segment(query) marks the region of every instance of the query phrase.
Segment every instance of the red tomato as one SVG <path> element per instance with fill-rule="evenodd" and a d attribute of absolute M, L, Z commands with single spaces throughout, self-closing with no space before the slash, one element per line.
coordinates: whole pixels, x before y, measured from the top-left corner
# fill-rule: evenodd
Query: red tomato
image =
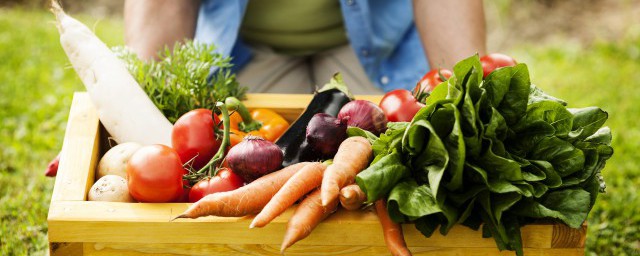
<path fill-rule="evenodd" d="M 513 58 L 504 54 L 497 53 L 494 53 L 483 56 L 480 59 L 483 69 L 483 77 L 487 76 L 496 69 L 503 67 L 510 66 L 514 66 L 518 63 Z"/>
<path fill-rule="evenodd" d="M 183 180 L 183 191 L 180 196 L 176 201 L 177 202 L 189 202 L 189 194 L 190 192 L 189 181 L 185 180 Z M 185 171 L 186 174 L 189 171 Z"/>
<path fill-rule="evenodd" d="M 414 90 L 414 94 L 416 95 L 421 92 L 425 92 L 429 93 L 439 84 L 443 82 L 442 77 L 443 79 L 444 76 L 445 80 L 451 77 L 453 73 L 447 69 L 432 69 L 423 76 L 416 86 Z"/>
<path fill-rule="evenodd" d="M 132 155 L 126 166 L 128 185 L 129 191 L 133 198 L 141 202 L 168 202 L 176 200 L 183 194 L 183 176 L 186 172 L 182 165 L 179 155 L 171 148 L 164 145 L 156 144 L 142 147 Z"/>
<path fill-rule="evenodd" d="M 424 105 L 415 98 L 410 91 L 402 89 L 399 89 L 387 92 L 380 102 L 379 106 L 383 111 L 389 122 L 411 121 L 415 115 Z"/>
<path fill-rule="evenodd" d="M 174 125 L 172 132 L 172 145 L 180 157 L 181 160 L 184 164 L 193 159 L 192 165 L 195 170 L 199 169 L 206 165 L 217 151 L 221 143 L 216 137 L 214 126 L 220 123 L 217 115 L 212 117 L 212 111 L 207 109 L 196 109 L 186 113 L 179 118 Z"/>
<path fill-rule="evenodd" d="M 230 169 L 224 168 L 218 171 L 217 175 L 211 178 L 206 178 L 196 183 L 191 189 L 189 195 L 189 202 L 196 202 L 205 196 L 213 193 L 220 192 L 231 191 L 243 186 L 244 182 L 242 178 L 230 170 Z"/>

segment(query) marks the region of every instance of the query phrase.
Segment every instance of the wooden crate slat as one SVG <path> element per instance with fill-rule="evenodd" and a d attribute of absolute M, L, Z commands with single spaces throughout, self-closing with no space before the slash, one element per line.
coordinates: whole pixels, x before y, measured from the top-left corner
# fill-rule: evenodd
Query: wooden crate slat
<path fill-rule="evenodd" d="M 154 204 L 118 203 L 100 202 L 58 202 L 51 206 L 49 217 L 49 240 L 55 242 L 63 241 L 72 242 L 115 242 L 174 243 L 259 244 L 278 244 L 283 237 L 287 221 L 293 212 L 294 208 L 289 209 L 265 228 L 248 229 L 253 216 L 237 218 L 211 217 L 169 221 L 187 208 L 188 204 L 182 203 Z M 360 245 L 375 246 L 384 244 L 381 229 L 374 212 L 357 212 L 340 210 L 321 223 L 311 236 L 300 242 L 301 244 L 316 245 Z M 437 245 L 441 247 L 496 247 L 493 238 L 482 238 L 480 232 L 459 225 L 454 227 L 446 237 L 436 233 L 430 238 L 425 238 L 410 224 L 404 224 L 404 231 L 407 244 L 411 246 Z M 526 225 L 522 230 L 524 247 L 539 248 L 551 248 L 554 224 Z M 176 233 L 193 235 L 175 237 Z M 154 231 L 152 236 L 147 235 L 149 231 Z M 350 232 L 335 232 L 346 229 Z"/>
<path fill-rule="evenodd" d="M 255 255 L 280 256 L 280 244 L 246 244 L 242 245 L 228 244 L 148 244 L 126 243 L 84 243 L 84 249 L 85 255 L 99 256 L 112 255 L 130 256 L 139 255 L 171 256 L 180 255 Z M 333 255 L 350 256 L 371 255 L 388 256 L 389 252 L 386 246 L 343 246 L 321 245 L 301 245 L 297 244 L 286 250 L 286 255 L 319 255 Z M 409 247 L 413 255 L 459 256 L 457 255 L 474 256 L 497 255 L 515 255 L 510 251 L 500 251 L 496 248 L 475 248 L 471 250 L 464 248 L 418 247 Z M 584 254 L 583 249 L 577 248 L 570 249 L 566 248 L 547 249 L 533 248 L 525 248 L 524 251 L 527 256 L 575 256 Z"/>
<path fill-rule="evenodd" d="M 561 224 L 554 224 L 552 240 L 552 248 L 584 248 L 586 240 L 587 227 L 586 222 L 579 228 L 575 229 L 568 226 Z"/>
<path fill-rule="evenodd" d="M 65 133 L 59 166 L 51 201 L 85 201 L 87 193 L 94 181 L 94 170 L 98 160 L 97 153 L 99 149 L 99 145 L 98 141 L 99 135 L 99 122 L 98 115 L 87 93 L 75 93 L 73 99 L 68 122 Z"/>

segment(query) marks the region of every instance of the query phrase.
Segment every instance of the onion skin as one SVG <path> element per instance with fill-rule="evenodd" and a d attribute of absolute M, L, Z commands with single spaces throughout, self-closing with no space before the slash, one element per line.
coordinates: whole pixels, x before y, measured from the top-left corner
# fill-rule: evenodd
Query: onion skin
<path fill-rule="evenodd" d="M 277 145 L 260 137 L 254 136 L 246 136 L 244 140 L 229 150 L 226 159 L 230 168 L 237 174 L 242 177 L 244 181 L 248 183 L 267 174 L 280 169 L 283 159 L 283 153 Z"/>
<path fill-rule="evenodd" d="M 318 113 L 312 117 L 306 129 L 306 138 L 312 149 L 317 154 L 315 154 L 318 159 L 325 159 L 332 158 L 336 153 L 341 142 L 347 138 L 347 124 L 349 117 L 345 117 L 341 119 L 337 118 L 325 113 Z"/>
<path fill-rule="evenodd" d="M 376 135 L 378 135 L 386 130 L 387 118 L 381 108 L 369 101 L 363 100 L 355 100 L 344 105 L 338 114 L 338 120 L 349 116 L 348 126 L 354 126 L 371 132 Z"/>

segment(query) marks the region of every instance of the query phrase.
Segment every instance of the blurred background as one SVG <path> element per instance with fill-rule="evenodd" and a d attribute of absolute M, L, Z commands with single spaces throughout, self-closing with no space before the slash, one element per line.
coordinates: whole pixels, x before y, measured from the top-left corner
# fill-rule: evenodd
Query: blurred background
<path fill-rule="evenodd" d="M 485 2 L 489 52 L 502 52 L 529 66 L 533 83 L 553 95 L 567 100 L 571 107 L 599 106 L 611 114 L 608 123 L 614 135 L 613 145 L 615 152 L 603 172 L 607 185 L 607 193 L 601 195 L 589 216 L 586 255 L 640 255 L 640 153 L 638 149 L 640 145 L 640 0 L 493 0 Z M 73 91 L 85 90 L 60 46 L 53 16 L 47 10 L 45 0 L 0 0 L 0 255 L 45 255 L 47 248 L 47 227 L 46 218 L 54 179 L 46 178 L 43 173 L 48 161 L 55 157 L 61 146 Z M 63 1 L 66 10 L 93 29 L 102 40 L 110 46 L 123 44 L 122 0 L 89 0 L 85 1 Z"/>

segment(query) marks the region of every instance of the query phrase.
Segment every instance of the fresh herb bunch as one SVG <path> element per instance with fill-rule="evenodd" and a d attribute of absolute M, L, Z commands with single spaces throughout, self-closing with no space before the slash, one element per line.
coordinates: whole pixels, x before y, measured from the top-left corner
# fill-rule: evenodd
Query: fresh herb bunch
<path fill-rule="evenodd" d="M 197 108 L 214 109 L 217 100 L 222 100 L 231 96 L 244 100 L 247 88 L 239 85 L 234 74 L 230 70 L 231 64 L 229 58 L 215 52 L 215 46 L 197 42 L 189 41 L 182 44 L 176 44 L 172 51 L 167 47 L 159 55 L 159 61 L 142 61 L 131 51 L 124 47 L 115 47 L 114 52 L 125 61 L 130 72 L 154 103 L 173 124 L 184 113 Z M 210 78 L 210 70 L 216 70 Z"/>
<path fill-rule="evenodd" d="M 566 108 L 566 102 L 550 96 L 531 84 L 526 64 L 498 69 L 483 79 L 482 65 L 476 55 L 456 64 L 453 77 L 438 86 L 427 100 L 426 106 L 419 111 L 410 123 L 389 123 L 387 132 L 378 138 L 364 131 L 351 128 L 348 134 L 366 137 L 373 141 L 374 159 L 369 168 L 357 174 L 356 181 L 366 194 L 369 202 L 387 196 L 389 215 L 397 222 L 411 221 L 422 234 L 429 237 L 440 225 L 440 232 L 445 235 L 455 223 L 460 223 L 474 229 L 483 228 L 483 237 L 494 237 L 499 249 L 515 250 L 519 256 L 523 254 L 520 227 L 537 219 L 546 218 L 556 219 L 576 229 L 586 220 L 598 194 L 605 188 L 600 172 L 613 153 L 611 146 L 611 132 L 608 127 L 602 127 L 609 115 L 598 107 Z"/>

